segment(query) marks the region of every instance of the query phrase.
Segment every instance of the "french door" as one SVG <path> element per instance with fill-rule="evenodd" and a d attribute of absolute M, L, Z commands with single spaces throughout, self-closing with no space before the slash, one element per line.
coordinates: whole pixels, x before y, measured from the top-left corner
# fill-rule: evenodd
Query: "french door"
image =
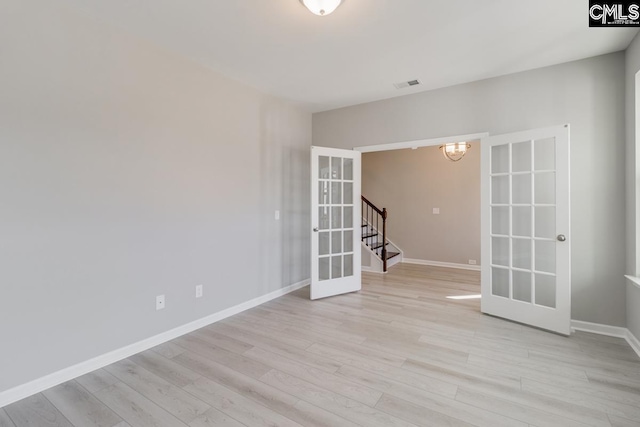
<path fill-rule="evenodd" d="M 560 126 L 482 138 L 482 202 L 482 262 L 481 285 L 482 293 L 481 308 L 482 312 L 566 335 L 570 335 L 571 301 L 570 216 L 569 181 L 569 125 Z"/>
<path fill-rule="evenodd" d="M 311 244 L 311 299 L 315 299 L 361 290 L 361 247 L 360 242 L 361 220 L 361 153 L 357 151 L 318 147 L 311 147 L 311 217 L 312 221 Z"/>

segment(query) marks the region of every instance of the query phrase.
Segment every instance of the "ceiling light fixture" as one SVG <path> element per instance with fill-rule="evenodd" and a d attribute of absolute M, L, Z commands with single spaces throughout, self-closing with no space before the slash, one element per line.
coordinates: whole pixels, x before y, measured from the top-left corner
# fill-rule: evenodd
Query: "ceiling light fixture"
<path fill-rule="evenodd" d="M 471 145 L 464 142 L 458 142 L 456 143 L 448 143 L 443 145 L 438 148 L 442 150 L 444 157 L 451 161 L 456 162 L 462 159 Z"/>
<path fill-rule="evenodd" d="M 333 12 L 342 2 L 342 0 L 300 0 L 301 3 L 310 11 L 314 14 L 320 16 L 324 16 L 329 14 Z"/>

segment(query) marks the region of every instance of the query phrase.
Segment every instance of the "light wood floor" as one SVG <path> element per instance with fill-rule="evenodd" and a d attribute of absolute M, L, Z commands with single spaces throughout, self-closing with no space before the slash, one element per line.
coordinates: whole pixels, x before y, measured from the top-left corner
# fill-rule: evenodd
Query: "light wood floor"
<path fill-rule="evenodd" d="M 479 314 L 479 300 L 453 301 L 445 296 L 479 293 L 479 274 L 475 272 L 401 264 L 384 276 L 364 273 L 362 292 L 316 301 L 308 300 L 308 289 L 300 290 L 112 365 L 0 409 L 0 427 L 44 426 L 192 426 L 415 426 L 640 426 L 640 359 L 623 340 L 581 333 L 566 338 Z"/>

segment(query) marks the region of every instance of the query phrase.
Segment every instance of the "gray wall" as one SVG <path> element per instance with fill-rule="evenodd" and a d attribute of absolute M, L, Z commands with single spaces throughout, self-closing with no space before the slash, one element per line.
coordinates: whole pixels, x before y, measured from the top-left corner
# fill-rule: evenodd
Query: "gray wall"
<path fill-rule="evenodd" d="M 638 119 L 635 109 L 636 99 L 635 75 L 640 69 L 640 34 L 633 41 L 626 51 L 626 83 L 627 87 L 626 94 L 626 167 L 627 174 L 626 185 L 626 197 L 627 201 L 626 210 L 627 214 L 626 221 L 627 228 L 626 239 L 627 256 L 626 263 L 626 273 L 637 277 L 640 273 L 637 255 L 638 248 L 637 223 L 638 214 L 637 209 L 639 201 L 637 195 L 637 187 L 639 175 L 636 147 L 636 123 Z M 640 339 L 640 288 L 628 282 L 626 292 L 626 301 L 627 327 L 636 337 Z"/>
<path fill-rule="evenodd" d="M 432 261 L 467 264 L 470 259 L 480 262 L 480 145 L 475 141 L 463 159 L 455 163 L 445 159 L 438 146 L 367 153 L 362 155 L 362 194 L 379 207 L 386 207 L 388 211 L 388 237 L 403 250 L 404 258 Z M 440 208 L 440 215 L 434 215 L 432 208 Z"/>
<path fill-rule="evenodd" d="M 625 228 L 625 134 L 624 130 L 625 66 L 624 53 L 620 52 L 569 63 L 382 101 L 313 114 L 313 145 L 343 148 L 472 133 L 485 131 L 496 134 L 566 123 L 571 123 L 572 235 L 572 319 L 619 326 L 625 325 L 625 283 L 624 274 Z"/>
<path fill-rule="evenodd" d="M 0 392 L 93 357 L 149 337 L 308 278 L 309 274 L 309 156 L 311 137 L 311 114 L 220 76 L 189 61 L 127 35 L 52 2 L 4 1 L 0 15 L 0 335 Z M 155 311 L 155 295 L 166 294 L 166 310 Z M 195 285 L 204 284 L 204 299 L 194 299 Z M 281 209 L 281 222 L 274 221 L 274 210 Z"/>

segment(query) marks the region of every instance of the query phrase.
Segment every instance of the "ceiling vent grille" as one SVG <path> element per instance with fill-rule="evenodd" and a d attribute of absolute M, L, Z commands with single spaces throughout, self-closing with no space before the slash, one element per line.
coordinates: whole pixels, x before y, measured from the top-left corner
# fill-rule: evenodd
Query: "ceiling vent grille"
<path fill-rule="evenodd" d="M 406 82 L 395 83 L 394 85 L 397 89 L 401 89 L 409 87 L 414 86 L 420 85 L 422 83 L 417 79 L 413 79 L 415 80 L 404 81 Z"/>

